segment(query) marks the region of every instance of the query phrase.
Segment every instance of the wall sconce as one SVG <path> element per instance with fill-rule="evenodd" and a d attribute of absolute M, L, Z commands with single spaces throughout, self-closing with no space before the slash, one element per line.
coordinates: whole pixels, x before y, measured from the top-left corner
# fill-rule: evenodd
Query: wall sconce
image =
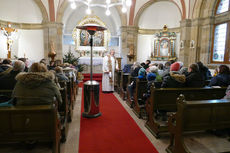
<path fill-rule="evenodd" d="M 184 49 L 184 40 L 181 40 L 180 43 L 180 49 Z"/>
<path fill-rule="evenodd" d="M 190 42 L 190 46 L 191 50 L 193 48 L 195 48 L 195 42 L 196 41 L 192 40 Z"/>

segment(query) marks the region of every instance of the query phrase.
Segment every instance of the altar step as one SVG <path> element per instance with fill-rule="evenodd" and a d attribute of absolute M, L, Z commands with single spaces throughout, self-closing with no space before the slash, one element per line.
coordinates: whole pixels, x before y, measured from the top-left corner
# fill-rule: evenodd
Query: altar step
<path fill-rule="evenodd" d="M 93 80 L 100 82 L 102 81 L 102 73 L 94 73 L 93 76 Z M 90 80 L 90 74 L 88 73 L 83 74 L 84 77 L 83 82 L 85 82 L 89 80 Z"/>

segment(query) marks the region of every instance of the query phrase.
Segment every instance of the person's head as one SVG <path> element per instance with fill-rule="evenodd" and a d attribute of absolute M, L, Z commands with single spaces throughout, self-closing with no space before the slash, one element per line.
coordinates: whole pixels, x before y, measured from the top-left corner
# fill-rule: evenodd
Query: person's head
<path fill-rule="evenodd" d="M 25 63 L 25 66 L 28 67 L 28 62 L 26 58 L 20 58 L 17 60 L 19 60 Z"/>
<path fill-rule="evenodd" d="M 57 66 L 58 67 L 54 67 L 56 68 L 54 69 L 56 73 L 63 73 L 63 69 L 61 67 Z"/>
<path fill-rule="evenodd" d="M 159 72 L 158 71 L 158 68 L 155 66 L 151 66 L 150 68 L 150 72 L 155 73 Z"/>
<path fill-rule="evenodd" d="M 2 63 L 2 64 L 6 64 L 11 65 L 12 63 L 13 62 L 9 59 L 4 59 Z"/>
<path fill-rule="evenodd" d="M 13 70 L 16 71 L 23 72 L 25 68 L 25 63 L 22 61 L 18 60 L 14 62 L 13 66 Z"/>
<path fill-rule="evenodd" d="M 161 70 L 163 70 L 163 66 L 164 67 L 162 63 L 159 63 L 158 65 L 158 69 Z"/>
<path fill-rule="evenodd" d="M 220 65 L 219 68 L 219 74 L 230 74 L 230 70 L 228 66 L 224 65 Z"/>
<path fill-rule="evenodd" d="M 33 63 L 30 68 L 29 71 L 30 72 L 47 72 L 48 71 L 46 66 L 42 63 Z"/>
<path fill-rule="evenodd" d="M 113 56 L 115 55 L 115 50 L 113 49 L 110 50 L 110 55 Z"/>
<path fill-rule="evenodd" d="M 42 64 L 47 65 L 46 60 L 47 59 L 42 59 L 41 58 L 40 63 L 44 63 Z"/>
<path fill-rule="evenodd" d="M 145 63 L 143 62 L 140 64 L 143 68 L 145 65 Z"/>
<path fill-rule="evenodd" d="M 146 70 L 143 68 L 141 68 L 138 73 L 138 78 L 144 78 L 146 74 Z"/>
<path fill-rule="evenodd" d="M 145 64 L 148 65 L 152 62 L 150 60 L 146 60 Z"/>
<path fill-rule="evenodd" d="M 171 63 L 170 62 L 166 62 L 165 64 L 165 68 L 169 68 L 171 65 Z"/>
<path fill-rule="evenodd" d="M 180 64 L 177 62 L 173 63 L 170 67 L 170 71 L 179 71 L 180 69 Z"/>
<path fill-rule="evenodd" d="M 147 81 L 154 81 L 156 77 L 156 74 L 152 73 L 148 73 L 150 74 L 147 74 Z"/>
<path fill-rule="evenodd" d="M 199 72 L 199 68 L 197 64 L 195 62 L 193 65 L 192 63 L 189 67 L 188 72 Z"/>
<path fill-rule="evenodd" d="M 138 67 L 142 67 L 141 66 L 139 62 L 134 62 L 133 66 L 131 67 L 134 69 Z"/>

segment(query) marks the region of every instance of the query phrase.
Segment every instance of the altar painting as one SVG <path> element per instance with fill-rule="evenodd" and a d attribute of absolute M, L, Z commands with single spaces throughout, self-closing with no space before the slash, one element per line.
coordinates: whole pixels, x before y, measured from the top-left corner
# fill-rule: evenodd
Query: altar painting
<path fill-rule="evenodd" d="M 90 37 L 89 33 L 85 30 L 82 30 L 74 28 L 72 34 L 72 36 L 75 42 L 75 49 L 82 57 L 86 57 L 90 56 Z M 106 31 L 98 31 L 94 34 L 93 39 L 93 54 L 96 56 L 103 56 L 108 49 L 108 44 L 110 40 L 110 34 L 109 30 L 104 30 Z M 87 16 L 82 19 L 77 25 L 78 26 L 83 26 L 88 24 L 92 24 L 100 26 L 107 27 L 101 20 L 100 18 L 94 15 L 90 15 L 92 16 Z"/>
<path fill-rule="evenodd" d="M 93 42 L 93 46 L 98 47 L 103 47 L 104 45 L 104 32 L 102 31 L 97 31 L 94 36 Z M 85 30 L 80 30 L 80 46 L 90 46 L 90 37 L 89 33 Z"/>

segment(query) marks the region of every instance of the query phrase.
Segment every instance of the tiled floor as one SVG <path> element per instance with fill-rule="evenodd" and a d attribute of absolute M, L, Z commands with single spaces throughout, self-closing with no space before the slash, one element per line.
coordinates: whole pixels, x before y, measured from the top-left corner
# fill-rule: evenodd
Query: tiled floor
<path fill-rule="evenodd" d="M 186 145 L 192 153 L 215 153 L 226 152 L 230 151 L 230 142 L 225 138 L 220 138 L 215 136 L 211 134 L 201 132 L 199 133 L 192 133 L 186 134 L 185 143 Z M 75 107 L 73 117 L 74 115 L 72 122 L 70 123 L 69 130 L 67 138 L 67 141 L 63 144 L 61 146 L 61 153 L 78 153 L 79 136 L 80 124 L 80 117 L 81 99 L 82 91 L 80 87 Z M 155 139 L 155 137 L 144 127 L 145 121 L 136 117 L 136 116 L 133 112 L 125 102 L 125 101 L 121 100 L 118 94 L 114 92 L 114 94 L 118 99 L 123 106 L 132 117 L 139 126 L 142 131 L 144 132 L 147 137 L 152 143 L 160 153 L 165 153 L 166 151 L 165 150 L 169 143 L 169 136 L 168 134 L 162 135 L 163 136 L 159 139 Z M 47 145 L 38 145 L 35 149 L 31 150 L 27 150 L 24 145 L 18 144 L 16 145 L 1 145 L 0 148 L 0 153 L 50 153 L 52 152 L 51 148 Z"/>

